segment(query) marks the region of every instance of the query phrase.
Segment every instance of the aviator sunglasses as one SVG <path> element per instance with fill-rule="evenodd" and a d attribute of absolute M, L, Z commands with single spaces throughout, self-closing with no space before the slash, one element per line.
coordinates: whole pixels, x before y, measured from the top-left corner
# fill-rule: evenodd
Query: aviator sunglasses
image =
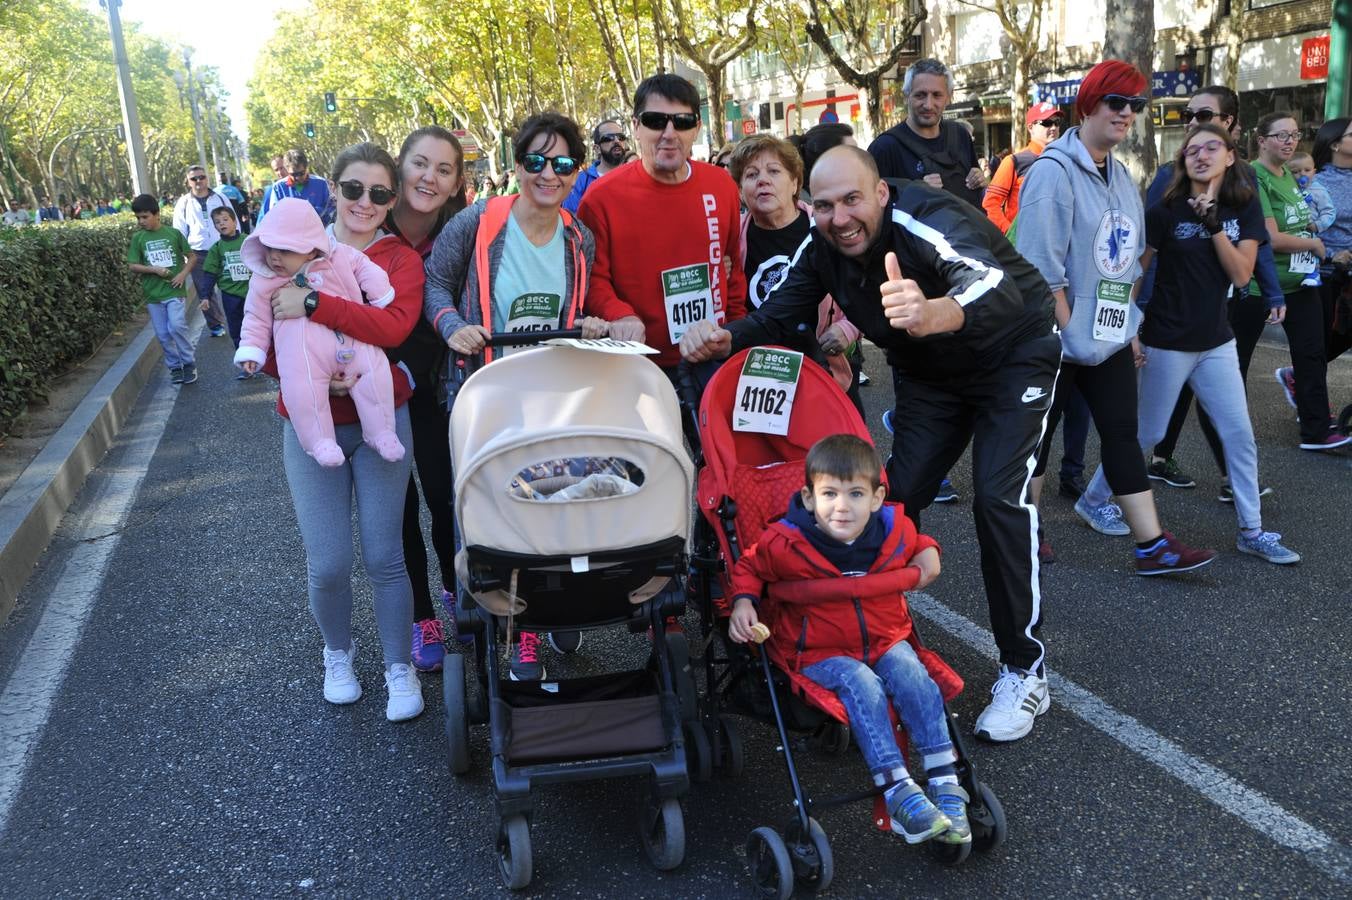
<path fill-rule="evenodd" d="M 549 157 L 536 153 L 528 153 L 523 155 L 520 161 L 526 172 L 532 174 L 537 174 L 543 171 L 546 163 L 550 164 L 556 176 L 565 177 L 572 174 L 578 168 L 578 162 L 574 157 L 562 155 Z"/>
<path fill-rule="evenodd" d="M 1148 98 L 1141 96 L 1133 96 L 1129 97 L 1117 94 L 1108 94 L 1103 97 L 1103 102 L 1114 112 L 1120 112 L 1129 105 L 1133 113 L 1138 113 L 1142 111 L 1148 102 Z"/>
<path fill-rule="evenodd" d="M 343 197 L 350 201 L 358 201 L 364 193 L 368 193 L 372 203 L 378 206 L 383 206 L 393 201 L 396 196 L 395 190 L 377 185 L 368 187 L 356 180 L 339 181 L 340 190 Z"/>
<path fill-rule="evenodd" d="M 643 127 L 655 131 L 664 131 L 668 123 L 672 124 L 677 131 L 689 131 L 698 127 L 700 123 L 698 115 L 694 113 L 665 113 L 653 111 L 646 111 L 638 114 L 637 118 Z"/>

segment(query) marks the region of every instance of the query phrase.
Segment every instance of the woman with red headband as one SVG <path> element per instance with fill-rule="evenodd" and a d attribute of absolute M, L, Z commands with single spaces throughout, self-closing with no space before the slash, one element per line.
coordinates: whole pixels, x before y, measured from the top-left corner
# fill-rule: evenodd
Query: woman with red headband
<path fill-rule="evenodd" d="M 1055 316 L 1062 333 L 1063 363 L 1031 487 L 1034 503 L 1039 499 L 1051 441 L 1071 383 L 1077 386 L 1090 407 L 1101 442 L 1102 466 L 1074 509 L 1089 525 L 1104 535 L 1134 535 L 1136 574 L 1159 575 L 1196 569 L 1213 561 L 1215 552 L 1189 548 L 1161 529 L 1137 437 L 1137 399 L 1136 368 L 1144 359 L 1135 338 L 1142 314 L 1133 303 L 1142 269 L 1144 212 L 1138 188 L 1123 164 L 1112 157 L 1112 149 L 1126 137 L 1136 117 L 1148 104 L 1148 79 L 1138 68 L 1117 59 L 1096 64 L 1081 82 L 1075 107 L 1079 124 L 1051 143 L 1030 167 L 1022 188 L 1017 248 L 1041 271 L 1056 297 Z M 1093 502 L 1096 486 L 1102 494 L 1101 502 Z M 1119 503 L 1109 502 L 1109 486 Z"/>

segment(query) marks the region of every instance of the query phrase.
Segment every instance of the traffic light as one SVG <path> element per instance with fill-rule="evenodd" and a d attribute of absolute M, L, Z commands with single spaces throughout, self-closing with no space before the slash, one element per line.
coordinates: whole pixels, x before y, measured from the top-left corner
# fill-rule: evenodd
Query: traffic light
<path fill-rule="evenodd" d="M 118 141 L 125 141 L 126 137 L 125 128 L 123 124 L 115 124 L 115 135 Z"/>
<path fill-rule="evenodd" d="M 325 92 L 324 97 L 324 107 L 326 112 L 333 113 L 337 111 L 336 92 Z"/>
<path fill-rule="evenodd" d="M 306 122 L 303 126 L 304 133 L 307 138 L 314 139 L 316 134 L 314 123 Z"/>

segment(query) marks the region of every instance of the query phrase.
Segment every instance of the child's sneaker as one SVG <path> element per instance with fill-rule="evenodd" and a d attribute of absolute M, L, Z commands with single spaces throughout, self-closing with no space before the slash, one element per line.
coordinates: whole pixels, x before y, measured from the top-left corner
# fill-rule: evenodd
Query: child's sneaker
<path fill-rule="evenodd" d="M 361 696 L 362 691 L 353 671 L 353 662 L 355 655 L 355 640 L 347 651 L 324 649 L 323 655 L 325 668 L 324 691 L 324 700 L 337 705 L 346 705 L 357 701 Z"/>
<path fill-rule="evenodd" d="M 582 633 L 577 630 L 565 630 L 567 631 L 550 632 L 547 639 L 551 647 L 560 654 L 568 654 L 575 653 L 579 650 L 582 643 Z"/>
<path fill-rule="evenodd" d="M 1196 482 L 1181 469 L 1171 456 L 1162 460 L 1152 461 L 1148 467 L 1147 472 L 1149 479 L 1163 482 L 1173 487 L 1186 489 L 1196 487 Z"/>
<path fill-rule="evenodd" d="M 1302 280 L 1301 287 L 1318 287 L 1322 285 L 1322 280 L 1319 270 L 1315 269 L 1312 273 L 1306 275 Z"/>
<path fill-rule="evenodd" d="M 1151 576 L 1189 571 L 1203 567 L 1213 561 L 1216 555 L 1215 551 L 1194 549 L 1183 544 L 1166 531 L 1150 549 L 1144 550 L 1139 547 L 1135 549 L 1136 575 Z"/>
<path fill-rule="evenodd" d="M 1125 536 L 1131 534 L 1131 529 L 1125 521 L 1120 507 L 1116 503 L 1108 502 L 1093 508 L 1083 495 L 1075 503 L 1074 510 L 1091 528 L 1102 534 L 1112 536 Z"/>
<path fill-rule="evenodd" d="M 183 367 L 179 366 L 170 368 L 171 382 L 174 384 L 183 384 L 184 380 L 184 371 Z"/>
<path fill-rule="evenodd" d="M 1025 736 L 1032 730 L 1036 717 L 1049 710 L 1050 698 L 1047 679 L 1032 673 L 1025 673 L 1002 664 L 999 676 L 991 691 L 992 700 L 977 718 L 974 728 L 977 737 L 994 742 L 1004 742 L 1017 740 Z"/>
<path fill-rule="evenodd" d="M 519 632 L 517 643 L 513 646 L 509 669 L 509 678 L 514 681 L 539 681 L 544 679 L 545 675 L 544 667 L 539 657 L 540 638 L 535 632 Z"/>
<path fill-rule="evenodd" d="M 888 807 L 891 820 L 890 827 L 893 832 L 902 836 L 907 843 L 914 844 L 932 839 L 948 831 L 952 826 L 951 822 L 926 796 L 919 786 L 913 783 L 899 789 L 888 798 Z"/>
<path fill-rule="evenodd" d="M 1252 538 L 1246 536 L 1241 532 L 1237 538 L 1237 549 L 1241 552 L 1257 556 L 1271 563 L 1282 565 L 1289 565 L 1300 561 L 1301 557 L 1297 554 L 1279 543 L 1281 534 L 1265 531 Z"/>
<path fill-rule="evenodd" d="M 215 338 L 224 337 L 227 333 L 227 329 L 223 326 L 218 325 L 210 327 L 210 333 L 211 337 Z"/>
<path fill-rule="evenodd" d="M 198 379 L 198 373 L 195 364 L 190 363 L 183 366 L 182 373 L 182 384 L 194 384 Z"/>
<path fill-rule="evenodd" d="M 960 785 L 949 783 L 927 785 L 926 792 L 933 804 L 950 822 L 949 829 L 937 837 L 938 842 L 960 844 L 971 843 L 972 833 L 967 814 L 967 805 L 970 801 L 970 797 Z"/>
<path fill-rule="evenodd" d="M 394 664 L 387 669 L 385 674 L 388 696 L 386 715 L 387 720 L 394 722 L 407 720 L 416 717 L 423 711 L 424 707 L 420 684 L 413 668 L 407 664 Z"/>
<path fill-rule="evenodd" d="M 433 672 L 442 670 L 445 652 L 442 624 L 436 617 L 414 622 L 412 628 L 411 661 L 416 669 L 423 672 Z"/>
<path fill-rule="evenodd" d="M 959 498 L 958 493 L 949 478 L 944 478 L 934 499 L 934 503 L 951 503 L 956 502 Z"/>

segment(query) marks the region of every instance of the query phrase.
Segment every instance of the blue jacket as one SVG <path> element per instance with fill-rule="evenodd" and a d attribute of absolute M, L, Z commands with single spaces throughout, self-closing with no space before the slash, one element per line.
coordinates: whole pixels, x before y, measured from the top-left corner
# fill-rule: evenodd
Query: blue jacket
<path fill-rule="evenodd" d="M 572 190 L 561 206 L 572 213 L 576 213 L 584 194 L 591 184 L 601 176 L 596 163 L 580 172 Z"/>
<path fill-rule="evenodd" d="M 299 197 L 309 202 L 326 225 L 331 223 L 333 217 L 325 218 L 330 206 L 330 193 L 325 179 L 311 174 L 302 188 L 298 189 L 293 186 L 289 177 L 273 183 L 265 195 L 259 216 L 260 221 L 276 203 L 283 199 L 291 197 Z"/>

